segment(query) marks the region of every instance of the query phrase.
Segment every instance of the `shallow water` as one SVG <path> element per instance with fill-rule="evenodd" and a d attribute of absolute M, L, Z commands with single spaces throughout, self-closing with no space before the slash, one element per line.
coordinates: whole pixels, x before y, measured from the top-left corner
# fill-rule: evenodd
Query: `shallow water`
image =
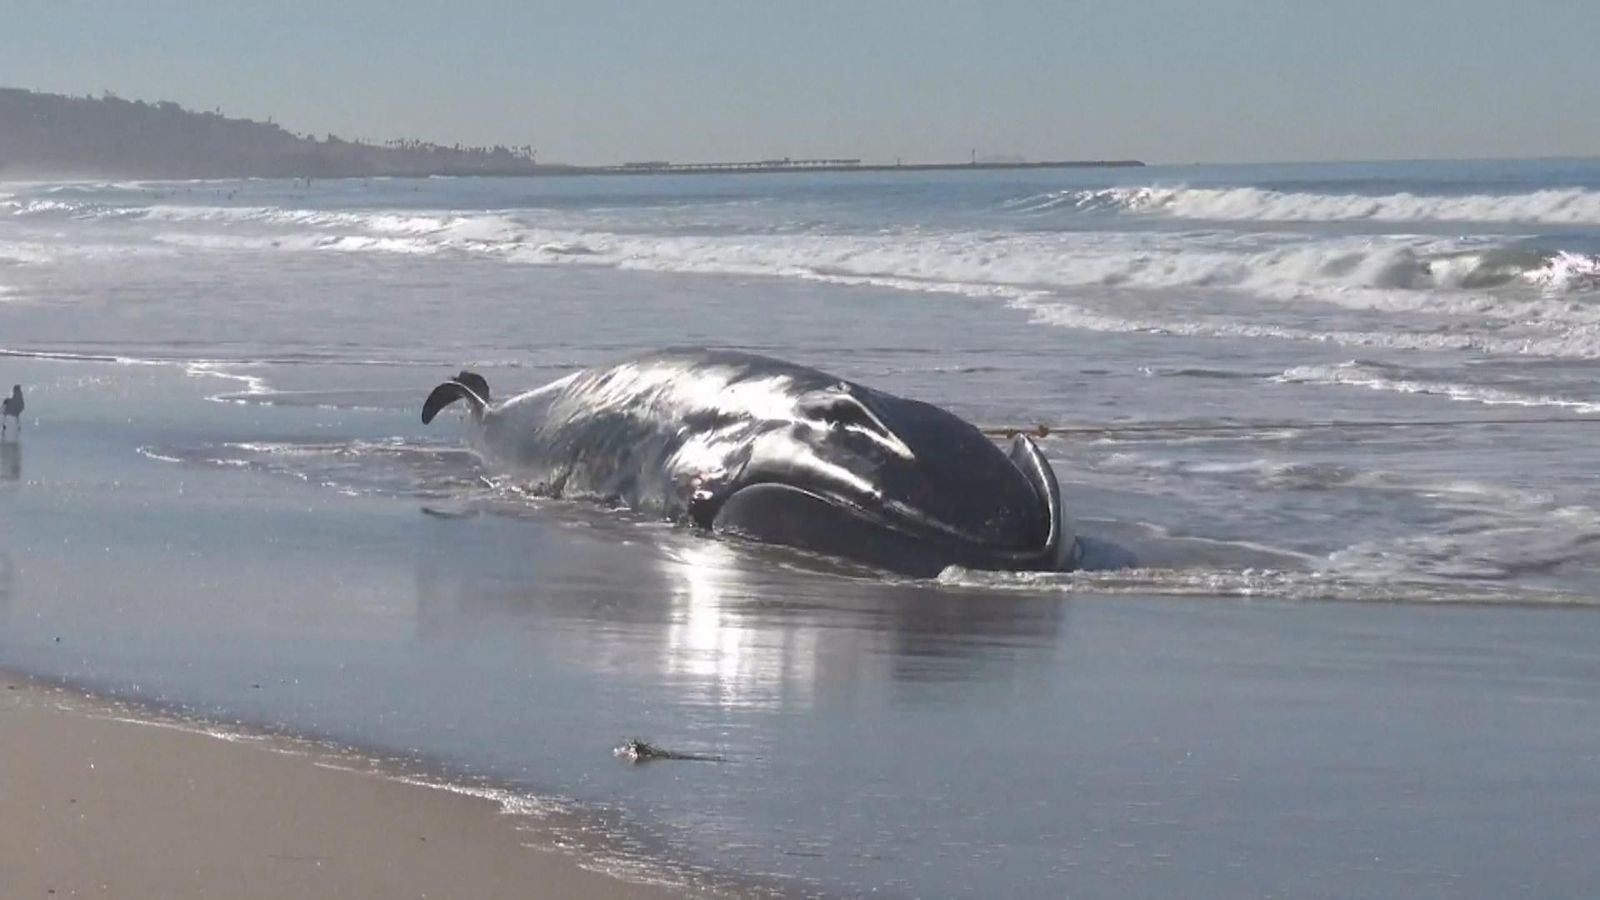
<path fill-rule="evenodd" d="M 324 736 L 575 803 L 634 861 L 702 883 L 743 873 L 819 894 L 1475 896 L 1575 894 L 1594 881 L 1598 668 L 1592 661 L 1599 531 L 1594 427 L 1600 167 L 1590 162 L 915 175 L 0 186 L 0 375 L 27 386 L 26 432 L 0 464 L 0 664 L 219 717 Z M 416 422 L 426 389 L 465 364 L 484 372 L 501 395 L 637 349 L 687 342 L 764 350 L 996 424 L 1046 422 L 1090 428 L 1043 441 L 1083 531 L 1136 552 L 1137 570 L 1042 576 L 949 571 L 932 583 L 860 576 L 799 555 L 723 542 L 638 517 L 486 487 L 453 422 Z M 629 736 L 722 760 L 624 764 L 610 750 Z M 1150 423 L 1251 426 L 1235 431 L 1095 429 Z"/>

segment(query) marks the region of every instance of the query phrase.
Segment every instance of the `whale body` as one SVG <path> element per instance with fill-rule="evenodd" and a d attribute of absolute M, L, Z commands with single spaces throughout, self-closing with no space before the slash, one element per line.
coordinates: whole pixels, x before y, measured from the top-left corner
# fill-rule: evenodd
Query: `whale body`
<path fill-rule="evenodd" d="M 546 496 L 595 499 L 749 540 L 787 545 L 911 576 L 934 576 L 948 566 L 998 570 L 1068 570 L 1077 566 L 1082 550 L 1062 506 L 1056 476 L 1036 444 L 1019 434 L 1004 451 L 971 424 L 936 406 L 878 391 L 804 366 L 745 352 L 694 349 L 660 351 L 580 371 L 540 388 L 493 403 L 484 378 L 467 371 L 433 389 L 423 407 L 424 424 L 455 401 L 467 402 L 472 445 L 489 467 Z"/>

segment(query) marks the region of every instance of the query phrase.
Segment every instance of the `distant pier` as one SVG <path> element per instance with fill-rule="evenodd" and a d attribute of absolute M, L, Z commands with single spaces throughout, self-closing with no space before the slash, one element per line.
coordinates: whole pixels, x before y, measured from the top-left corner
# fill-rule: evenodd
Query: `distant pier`
<path fill-rule="evenodd" d="M 664 171 L 669 172 L 687 172 L 745 170 L 836 169 L 848 169 L 859 168 L 863 162 L 860 158 L 816 159 L 790 159 L 786 158 L 754 161 L 687 163 L 673 163 L 664 161 L 630 162 L 616 166 L 598 167 L 610 171 L 618 170 L 632 173 Z"/>
<path fill-rule="evenodd" d="M 1019 162 L 900 163 L 864 163 L 859 159 L 847 158 L 787 159 L 752 161 L 676 163 L 664 161 L 631 162 L 612 166 L 562 166 L 548 174 L 598 175 L 703 174 L 735 172 L 753 174 L 764 174 L 801 171 L 816 172 L 868 172 L 994 170 L 1143 167 L 1144 163 L 1138 160 L 1086 160 Z"/>

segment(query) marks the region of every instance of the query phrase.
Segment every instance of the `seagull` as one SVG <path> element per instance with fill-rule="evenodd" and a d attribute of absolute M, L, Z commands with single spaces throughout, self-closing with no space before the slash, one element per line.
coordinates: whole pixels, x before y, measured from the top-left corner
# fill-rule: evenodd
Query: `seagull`
<path fill-rule="evenodd" d="M 4 417 L 16 418 L 19 437 L 21 429 L 21 421 L 20 417 L 25 408 L 21 385 L 14 385 L 11 395 L 0 404 L 0 437 L 5 434 L 5 426 Z"/>

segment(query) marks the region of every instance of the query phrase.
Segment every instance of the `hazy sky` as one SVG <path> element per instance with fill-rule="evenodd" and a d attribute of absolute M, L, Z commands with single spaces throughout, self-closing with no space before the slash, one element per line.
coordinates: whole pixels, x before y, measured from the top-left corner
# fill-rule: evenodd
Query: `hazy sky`
<path fill-rule="evenodd" d="M 1126 157 L 1173 161 L 1600 155 L 1600 0 L 1145 0 L 942 2 L 867 0 L 564 2 L 329 0 L 321 2 L 76 2 L 72 0 L 0 0 L 0 85 L 79 94 L 111 90 L 128 99 L 172 99 L 187 106 L 276 121 L 294 130 L 372 138 L 417 137 L 445 142 L 533 144 L 542 160 L 586 162 L 857 156 L 872 160 L 965 159 L 971 151 L 1043 158 Z"/>

